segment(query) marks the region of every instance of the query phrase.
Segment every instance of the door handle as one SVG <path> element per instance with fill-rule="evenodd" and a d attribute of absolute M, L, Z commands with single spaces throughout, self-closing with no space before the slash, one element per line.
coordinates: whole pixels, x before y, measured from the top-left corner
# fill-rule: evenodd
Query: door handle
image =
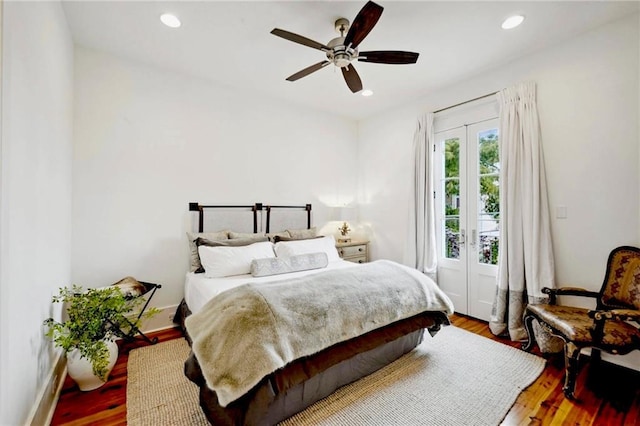
<path fill-rule="evenodd" d="M 476 229 L 472 229 L 471 234 L 471 239 L 470 243 L 471 247 L 475 247 L 476 246 L 477 234 Z"/>
<path fill-rule="evenodd" d="M 464 229 L 463 228 L 460 232 L 460 239 L 459 243 L 460 247 L 463 247 L 466 241 L 466 234 Z"/>

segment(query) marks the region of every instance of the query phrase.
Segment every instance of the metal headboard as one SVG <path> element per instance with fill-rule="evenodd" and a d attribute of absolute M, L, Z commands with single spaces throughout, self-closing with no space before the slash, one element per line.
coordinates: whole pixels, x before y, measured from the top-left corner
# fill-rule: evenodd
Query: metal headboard
<path fill-rule="evenodd" d="M 262 203 L 255 203 L 252 205 L 202 205 L 196 202 L 189 202 L 189 211 L 196 211 L 199 213 L 198 218 L 198 232 L 204 232 L 205 211 L 211 209 L 239 209 L 237 211 L 250 209 L 253 213 L 253 232 L 258 233 L 258 211 L 261 211 L 263 207 Z"/>
<path fill-rule="evenodd" d="M 287 211 L 301 211 L 306 213 L 306 228 L 311 229 L 311 218 L 312 204 L 307 204 L 298 206 L 266 205 L 262 203 L 255 203 L 252 205 L 202 205 L 196 202 L 189 202 L 189 211 L 198 212 L 198 232 L 204 232 L 205 214 L 207 210 L 236 210 L 239 212 L 246 211 L 251 211 L 253 220 L 253 232 L 256 233 L 263 228 L 265 233 L 269 233 L 272 228 L 272 214 L 280 210 Z M 261 212 L 266 209 L 266 222 L 264 228 L 258 226 L 263 216 L 257 212 Z"/>
<path fill-rule="evenodd" d="M 309 229 L 311 228 L 311 216 L 312 204 L 307 204 L 303 206 L 290 206 L 268 205 L 266 207 L 266 233 L 271 232 L 272 226 L 272 217 L 271 213 L 276 211 L 280 209 L 287 210 L 301 210 L 306 212 L 306 228 Z M 280 229 L 280 231 L 284 229 Z"/>

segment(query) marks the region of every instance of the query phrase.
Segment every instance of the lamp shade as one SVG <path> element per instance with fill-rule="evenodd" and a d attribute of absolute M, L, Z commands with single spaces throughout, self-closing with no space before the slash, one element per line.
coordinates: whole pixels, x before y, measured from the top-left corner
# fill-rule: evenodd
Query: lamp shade
<path fill-rule="evenodd" d="M 354 222 L 357 217 L 356 212 L 356 208 L 352 206 L 339 206 L 341 207 L 336 207 L 334 215 L 334 220 L 346 222 Z"/>

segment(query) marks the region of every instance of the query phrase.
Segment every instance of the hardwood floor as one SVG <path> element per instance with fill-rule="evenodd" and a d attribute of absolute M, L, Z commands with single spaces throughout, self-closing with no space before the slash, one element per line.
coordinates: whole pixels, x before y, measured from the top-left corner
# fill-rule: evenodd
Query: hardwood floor
<path fill-rule="evenodd" d="M 630 397 L 625 406 L 619 410 L 620 400 L 610 401 L 611 392 L 603 397 L 598 397 L 584 384 L 595 375 L 589 375 L 589 368 L 582 368 L 578 378 L 576 393 L 580 402 L 565 400 L 561 389 L 564 375 L 563 360 L 559 358 L 551 358 L 540 377 L 521 394 L 504 420 L 502 425 L 618 425 L 623 426 L 640 425 L 640 373 L 603 363 L 603 368 L 607 389 L 628 388 L 627 393 Z M 66 378 L 51 425 L 126 425 L 126 394 L 128 354 L 130 350 L 148 344 L 140 342 L 136 344 L 126 344 L 121 347 L 118 361 L 107 384 L 99 389 L 89 392 L 81 392 L 69 377 Z M 516 347 L 521 344 L 496 337 L 491 334 L 485 322 L 459 315 L 455 315 L 451 317 L 453 325 L 502 343 Z M 170 329 L 152 335 L 164 341 L 182 337 L 178 329 Z"/>

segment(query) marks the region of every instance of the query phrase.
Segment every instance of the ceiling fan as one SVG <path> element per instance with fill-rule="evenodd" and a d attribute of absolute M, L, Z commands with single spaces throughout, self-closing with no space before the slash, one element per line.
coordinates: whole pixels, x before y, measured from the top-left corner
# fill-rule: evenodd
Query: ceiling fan
<path fill-rule="evenodd" d="M 286 80 L 295 81 L 323 68 L 332 63 L 341 70 L 346 83 L 350 90 L 354 93 L 361 91 L 363 87 L 359 76 L 351 62 L 355 60 L 365 62 L 389 64 L 415 64 L 420 53 L 401 51 L 370 51 L 358 52 L 358 46 L 374 27 L 382 14 L 383 8 L 370 0 L 359 12 L 351 25 L 347 19 L 341 18 L 335 21 L 335 28 L 341 35 L 329 41 L 326 45 L 291 32 L 276 28 L 270 32 L 275 35 L 294 42 L 325 52 L 327 59 L 310 66 L 290 76 Z"/>

